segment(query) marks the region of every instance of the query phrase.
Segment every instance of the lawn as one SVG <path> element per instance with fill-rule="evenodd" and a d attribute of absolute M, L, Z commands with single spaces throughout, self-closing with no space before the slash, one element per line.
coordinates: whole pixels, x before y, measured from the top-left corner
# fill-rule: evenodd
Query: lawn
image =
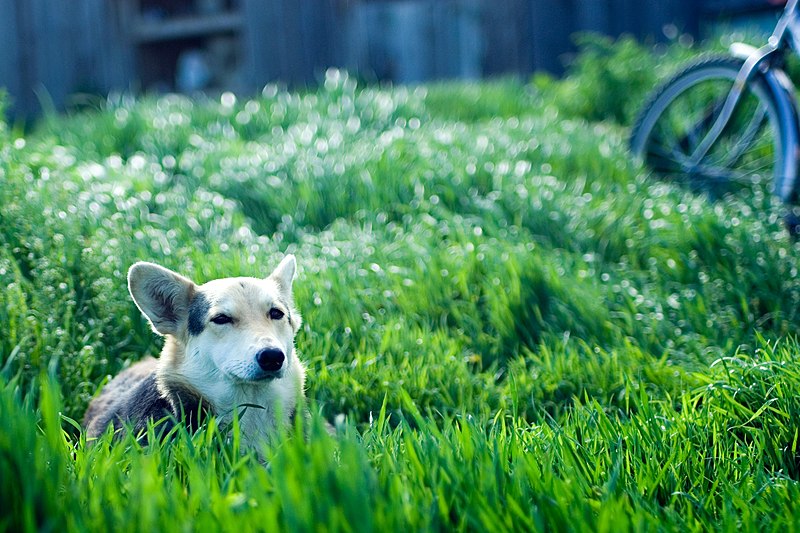
<path fill-rule="evenodd" d="M 293 92 L 270 84 L 257 97 L 111 96 L 91 108 L 46 118 L 31 132 L 0 124 L 0 469 L 0 531 L 312 530 L 317 531 L 470 530 L 671 530 L 790 531 L 800 522 L 800 343 L 800 248 L 782 226 L 782 210 L 764 188 L 716 201 L 657 180 L 630 158 L 626 145 L 629 123 L 646 91 L 680 60 L 697 52 L 674 45 L 659 57 L 627 40 L 613 45 L 595 40 L 563 81 L 543 78 L 406 87 L 362 86 L 344 72 L 331 69 L 314 89 Z M 79 424 L 87 403 L 109 376 L 161 347 L 127 293 L 124 276 L 133 261 L 152 260 L 201 282 L 231 275 L 266 276 L 286 252 L 299 258 L 294 298 L 305 319 L 296 344 L 309 368 L 310 421 L 259 457 L 240 453 L 237 440 L 211 422 L 194 434 L 177 428 L 168 439 L 143 447 L 132 438 L 87 445 Z M 326 434 L 324 420 L 338 424 L 337 437 Z"/>

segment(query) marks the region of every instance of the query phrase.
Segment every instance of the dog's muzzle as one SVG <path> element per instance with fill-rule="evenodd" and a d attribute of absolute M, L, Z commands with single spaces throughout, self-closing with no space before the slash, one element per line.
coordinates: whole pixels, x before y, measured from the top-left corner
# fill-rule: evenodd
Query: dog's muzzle
<path fill-rule="evenodd" d="M 281 350 L 273 348 L 267 348 L 260 351 L 256 356 L 256 361 L 261 369 L 266 372 L 272 374 L 278 372 L 281 368 L 285 359 L 285 355 Z"/>

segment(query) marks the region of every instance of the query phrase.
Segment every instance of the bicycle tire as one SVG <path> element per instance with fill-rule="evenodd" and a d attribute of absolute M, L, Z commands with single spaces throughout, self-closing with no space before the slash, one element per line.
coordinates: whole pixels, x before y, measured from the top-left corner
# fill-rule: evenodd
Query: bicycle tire
<path fill-rule="evenodd" d="M 644 105 L 631 130 L 630 145 L 632 153 L 658 176 L 665 179 L 687 183 L 692 190 L 705 192 L 715 197 L 768 181 L 775 192 L 783 197 L 782 183 L 794 184 L 797 169 L 794 154 L 796 142 L 791 128 L 792 104 L 781 99 L 764 73 L 758 70 L 748 82 L 734 116 L 706 158 L 693 165 L 688 157 L 692 142 L 689 137 L 693 129 L 710 126 L 721 108 L 721 104 L 743 64 L 744 60 L 726 56 L 710 56 L 689 64 L 654 91 Z M 743 146 L 748 140 L 742 135 L 741 146 L 734 145 L 738 151 L 753 151 L 757 156 L 751 159 L 751 167 L 735 168 L 731 165 L 713 164 L 712 158 L 736 158 L 736 151 L 726 151 L 725 140 L 730 145 L 736 139 L 735 122 L 747 122 L 749 131 L 752 125 L 758 129 L 752 140 L 753 146 Z M 682 98 L 690 99 L 687 95 L 702 84 L 717 84 L 716 94 L 708 88 L 708 99 L 698 91 L 696 109 L 686 109 L 686 116 L 677 119 L 669 114 L 683 112 L 676 103 Z M 688 131 L 682 138 L 678 134 L 670 140 L 668 130 L 669 120 L 686 122 Z M 702 129 L 694 132 L 697 139 L 702 139 Z M 674 142 L 668 149 L 658 143 Z M 763 128 L 759 123 L 766 118 Z"/>

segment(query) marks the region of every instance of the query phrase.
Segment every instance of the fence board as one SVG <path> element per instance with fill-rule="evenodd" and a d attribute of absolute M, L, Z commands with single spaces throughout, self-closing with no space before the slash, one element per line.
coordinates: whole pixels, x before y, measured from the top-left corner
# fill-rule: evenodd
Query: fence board
<path fill-rule="evenodd" d="M 510 73 L 527 75 L 535 70 L 563 72 L 565 56 L 575 51 L 571 36 L 575 31 L 596 31 L 611 34 L 630 33 L 640 38 L 661 36 L 664 23 L 675 23 L 680 30 L 696 32 L 706 4 L 722 0 L 436 0 L 239 0 L 244 26 L 237 39 L 241 61 L 241 83 L 231 78 L 232 89 L 252 91 L 273 80 L 298 85 L 317 84 L 324 70 L 330 66 L 347 68 L 367 79 L 411 83 L 441 78 L 473 78 Z M 138 86 L 136 48 L 126 34 L 124 9 L 132 7 L 131 0 L 0 0 L 0 53 L 0 85 L 10 88 L 19 115 L 29 115 L 40 106 L 34 93 L 41 86 L 60 108 L 74 91 L 85 90 L 101 93 Z M 162 56 L 154 53 L 150 62 Z"/>
<path fill-rule="evenodd" d="M 533 20 L 534 3 L 528 0 L 511 0 L 495 3 L 483 0 L 480 4 L 483 37 L 484 41 L 481 68 L 481 74 L 490 76 L 512 72 L 529 72 L 534 59 L 533 52 L 534 41 Z"/>
<path fill-rule="evenodd" d="M 15 0 L 0 0 L 0 11 L 6 15 L 0 18 L 0 49 L 3 55 L 3 60 L 0 60 L 0 87 L 5 87 L 10 95 L 14 95 L 15 102 L 11 103 L 16 107 L 21 106 L 22 86 L 24 75 L 24 71 L 20 62 L 18 43 L 19 39 L 19 15 Z"/>

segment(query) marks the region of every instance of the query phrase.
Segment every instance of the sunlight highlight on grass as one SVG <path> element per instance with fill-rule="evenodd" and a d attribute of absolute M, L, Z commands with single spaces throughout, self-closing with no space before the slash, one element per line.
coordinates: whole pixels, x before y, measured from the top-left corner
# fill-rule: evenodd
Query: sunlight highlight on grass
<path fill-rule="evenodd" d="M 654 181 L 628 157 L 621 95 L 587 111 L 586 86 L 614 87 L 625 69 L 606 74 L 580 62 L 567 80 L 385 88 L 361 87 L 344 72 L 330 71 L 319 89 L 300 93 L 269 86 L 257 97 L 216 99 L 110 97 L 98 110 L 51 118 L 24 139 L 0 126 L 0 409 L 5 427 L 0 433 L 0 530 L 328 530 L 332 531 L 459 530 L 526 531 L 779 530 L 797 523 L 798 468 L 800 247 L 790 239 L 766 187 L 715 202 L 668 183 Z M 78 424 L 88 402 L 108 376 L 161 347 L 127 294 L 125 272 L 136 260 L 154 260 L 201 282 L 224 276 L 268 274 L 285 251 L 299 257 L 296 301 L 305 321 L 296 343 L 309 368 L 310 421 L 259 457 L 239 454 L 236 437 L 212 420 L 194 435 L 181 428 L 145 447 L 132 437 L 87 444 Z M 628 62 L 641 52 L 628 41 L 604 51 Z M 338 436 L 329 437 L 322 422 L 339 418 Z"/>

